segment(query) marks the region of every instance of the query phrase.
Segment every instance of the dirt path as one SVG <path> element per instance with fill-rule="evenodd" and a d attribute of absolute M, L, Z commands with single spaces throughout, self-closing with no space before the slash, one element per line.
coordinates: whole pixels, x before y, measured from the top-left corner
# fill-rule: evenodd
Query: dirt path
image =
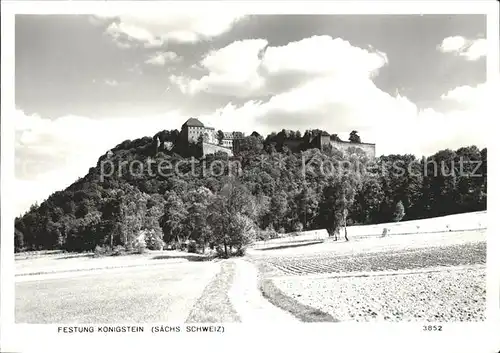
<path fill-rule="evenodd" d="M 235 276 L 235 263 L 229 260 L 221 261 L 221 270 L 205 288 L 201 296 L 196 302 L 191 310 L 185 323 L 219 323 L 240 322 L 239 316 L 235 310 L 229 298 L 228 293 Z"/>
<path fill-rule="evenodd" d="M 242 322 L 247 323 L 264 323 L 287 322 L 299 322 L 293 315 L 278 308 L 264 298 L 259 290 L 258 277 L 258 272 L 255 266 L 247 261 L 240 259 L 231 260 L 235 266 L 235 271 L 234 280 L 229 292 L 229 297 L 233 307 L 235 308 Z"/>

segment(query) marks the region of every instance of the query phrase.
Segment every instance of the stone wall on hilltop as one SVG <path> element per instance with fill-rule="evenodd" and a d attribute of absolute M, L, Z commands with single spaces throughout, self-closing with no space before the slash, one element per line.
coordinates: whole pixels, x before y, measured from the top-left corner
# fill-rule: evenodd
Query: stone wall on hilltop
<path fill-rule="evenodd" d="M 203 142 L 203 156 L 205 156 L 209 154 L 213 154 L 218 151 L 224 152 L 228 154 L 229 156 L 233 156 L 233 154 L 232 149 L 218 145 Z"/>
<path fill-rule="evenodd" d="M 363 150 L 365 152 L 369 158 L 374 158 L 375 156 L 375 144 L 365 143 L 361 143 L 343 142 L 330 140 L 330 145 L 334 148 L 335 148 L 344 152 L 346 152 L 349 147 L 359 148 Z"/>

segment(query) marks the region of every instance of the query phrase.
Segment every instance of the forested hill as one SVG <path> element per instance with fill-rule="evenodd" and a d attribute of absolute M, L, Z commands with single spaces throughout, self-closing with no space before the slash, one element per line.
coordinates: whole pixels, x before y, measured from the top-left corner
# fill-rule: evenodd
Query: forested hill
<path fill-rule="evenodd" d="M 345 154 L 332 148 L 316 149 L 302 148 L 302 152 L 292 153 L 280 140 L 280 135 L 272 134 L 264 139 L 257 132 L 243 139 L 234 158 L 222 153 L 201 158 L 200 144 L 180 144 L 179 131 L 161 131 L 154 136 L 124 142 L 104 153 L 86 175 L 64 190 L 56 192 L 40 205 L 35 205 L 15 222 L 15 251 L 46 249 L 65 249 L 71 251 L 93 250 L 98 246 L 117 246 L 132 247 L 139 234 L 146 234 L 147 247 L 155 248 L 165 243 L 178 243 L 189 239 L 204 249 L 206 244 L 241 249 L 255 238 L 273 237 L 277 233 L 323 228 L 332 233 L 345 221 L 349 224 L 365 224 L 416 219 L 486 209 L 486 149 L 480 150 L 474 146 L 442 151 L 422 159 L 409 155 L 391 155 L 369 160 L 362 150 L 353 148 Z"/>

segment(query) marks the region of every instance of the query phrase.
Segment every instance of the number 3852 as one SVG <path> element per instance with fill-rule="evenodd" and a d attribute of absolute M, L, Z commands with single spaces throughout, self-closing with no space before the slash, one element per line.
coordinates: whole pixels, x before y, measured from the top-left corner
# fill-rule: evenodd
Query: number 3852
<path fill-rule="evenodd" d="M 440 325 L 424 325 L 423 328 L 424 331 L 442 331 L 442 326 Z"/>

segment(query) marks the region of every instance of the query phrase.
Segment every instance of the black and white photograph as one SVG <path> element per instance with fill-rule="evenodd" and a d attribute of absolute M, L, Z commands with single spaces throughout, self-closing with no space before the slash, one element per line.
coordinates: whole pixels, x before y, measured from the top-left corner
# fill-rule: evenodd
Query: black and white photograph
<path fill-rule="evenodd" d="M 11 284 L 2 272 L 2 287 L 12 285 L 13 325 L 52 325 L 57 335 L 98 332 L 129 333 L 145 331 L 173 335 L 177 332 L 229 330 L 230 324 L 282 326 L 308 323 L 341 324 L 419 324 L 417 333 L 446 330 L 446 324 L 487 324 L 490 310 L 488 281 L 500 282 L 489 274 L 491 203 L 488 193 L 488 153 L 496 111 L 490 105 L 499 85 L 488 77 L 487 62 L 494 39 L 498 62 L 498 33 L 487 33 L 488 15 L 479 13 L 350 14 L 254 13 L 218 3 L 204 11 L 174 4 L 160 7 L 150 3 L 140 11 L 114 5 L 76 13 L 17 13 L 13 15 L 11 93 L 13 100 L 7 117 L 2 110 L 2 139 L 10 133 L 11 146 L 2 143 L 2 207 L 13 219 L 2 218 L 2 250 L 11 253 Z M 12 166 L 5 164 L 5 149 L 10 147 Z M 7 186 L 3 173 L 12 173 Z"/>

